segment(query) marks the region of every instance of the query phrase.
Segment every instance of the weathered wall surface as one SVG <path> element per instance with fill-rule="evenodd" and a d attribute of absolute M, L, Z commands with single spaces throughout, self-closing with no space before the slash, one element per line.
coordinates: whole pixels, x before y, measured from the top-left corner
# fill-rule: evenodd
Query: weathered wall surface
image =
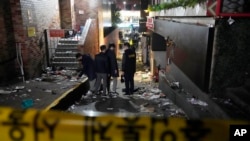
<path fill-rule="evenodd" d="M 60 28 L 59 9 L 58 1 L 57 0 L 49 1 L 43 1 L 25 0 L 21 0 L 21 10 L 22 14 L 23 24 L 22 28 L 24 29 L 24 40 L 25 40 L 22 45 L 23 53 L 23 57 L 27 59 L 24 60 L 25 65 L 26 77 L 29 78 L 36 77 L 34 76 L 39 75 L 42 69 L 44 62 L 45 53 L 44 34 L 43 36 L 44 29 L 56 28 Z M 30 35 L 28 34 L 28 30 L 29 28 L 33 28 L 35 29 L 35 33 L 34 35 Z"/>
<path fill-rule="evenodd" d="M 75 24 L 75 28 L 77 31 L 80 27 L 81 26 L 85 26 L 85 23 L 88 18 L 89 18 L 93 19 L 84 45 L 78 47 L 82 53 L 88 53 L 92 56 L 99 52 L 99 34 L 102 29 L 99 28 L 99 22 L 100 24 L 99 18 L 99 14 L 98 13 L 101 8 L 101 4 L 100 1 L 96 0 L 90 0 L 92 1 L 86 0 L 75 0 L 74 3 L 74 14 L 75 20 L 74 18 Z"/>
<path fill-rule="evenodd" d="M 19 1 L 13 0 L 8 1 L 6 0 L 0 2 L 0 15 L 1 39 L 0 56 L 2 64 L 0 67 L 1 80 L 8 80 L 16 77 L 14 71 L 20 75 L 19 67 L 16 62 L 16 47 L 18 44 L 21 49 L 24 67 L 25 75 L 27 79 L 34 77 L 41 71 L 44 63 L 45 50 L 44 37 L 43 35 L 44 29 L 53 28 L 60 28 L 59 9 L 57 0 L 50 1 L 22 0 Z"/>
<path fill-rule="evenodd" d="M 20 12 L 16 10 L 14 11 L 11 9 L 11 5 L 10 1 L 4 0 L 5 1 L 0 1 L 0 84 L 5 82 L 15 77 L 16 77 L 15 62 L 16 53 L 15 52 L 15 45 L 14 38 L 15 40 L 14 30 L 16 30 L 18 29 L 14 29 L 12 18 L 12 17 L 8 15 L 12 15 L 12 12 L 17 12 L 21 13 Z M 18 3 L 16 3 L 12 5 L 14 7 L 18 7 L 21 5 Z M 17 20 L 21 17 L 15 17 Z M 4 73 L 7 72 L 9 73 Z"/>

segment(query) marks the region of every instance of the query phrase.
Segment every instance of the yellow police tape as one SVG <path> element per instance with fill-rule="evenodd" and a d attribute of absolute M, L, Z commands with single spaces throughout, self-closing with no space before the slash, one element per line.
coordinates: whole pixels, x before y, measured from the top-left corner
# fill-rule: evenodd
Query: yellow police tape
<path fill-rule="evenodd" d="M 229 129 L 230 125 L 249 125 L 250 121 L 218 120 L 213 119 L 199 120 L 187 120 L 179 118 L 166 118 L 140 117 L 132 116 L 126 117 L 111 115 L 106 115 L 94 117 L 78 115 L 64 112 L 52 111 L 41 111 L 32 109 L 24 110 L 16 110 L 16 109 L 0 107 L 0 136 L 2 141 L 229 141 Z"/>

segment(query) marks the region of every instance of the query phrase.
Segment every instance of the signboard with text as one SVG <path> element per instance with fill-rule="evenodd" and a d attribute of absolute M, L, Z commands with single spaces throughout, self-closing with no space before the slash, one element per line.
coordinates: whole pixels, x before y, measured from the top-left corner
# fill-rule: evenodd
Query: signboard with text
<path fill-rule="evenodd" d="M 65 37 L 65 31 L 61 29 L 50 29 L 49 32 L 50 37 Z"/>

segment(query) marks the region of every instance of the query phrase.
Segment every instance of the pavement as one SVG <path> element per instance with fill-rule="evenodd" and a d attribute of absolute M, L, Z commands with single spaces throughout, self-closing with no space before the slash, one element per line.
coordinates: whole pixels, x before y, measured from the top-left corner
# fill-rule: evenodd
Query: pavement
<path fill-rule="evenodd" d="M 80 97 L 76 95 L 72 98 L 68 98 L 69 100 L 65 106 L 62 106 L 61 101 L 66 98 L 70 96 L 72 92 L 76 93 L 75 91 L 79 89 L 85 88 L 89 85 L 85 84 L 87 81 L 87 77 L 84 77 L 79 80 L 72 79 L 67 76 L 61 74 L 57 75 L 53 74 L 44 74 L 43 76 L 30 80 L 12 83 L 4 86 L 0 86 L 0 106 L 5 107 L 11 107 L 17 109 L 22 109 L 33 108 L 41 110 L 47 110 L 59 108 L 63 109 L 68 106 L 74 103 L 74 100 Z"/>
<path fill-rule="evenodd" d="M 173 87 L 168 81 L 163 74 L 160 74 L 160 78 L 159 82 L 154 82 L 150 73 L 145 68 L 145 71 L 138 71 L 135 75 L 135 93 L 131 96 L 124 95 L 123 89 L 125 88 L 124 83 L 118 80 L 117 94 L 108 96 L 92 95 L 83 98 L 82 96 L 86 94 L 89 88 L 88 78 L 84 75 L 80 80 L 76 80 L 72 71 L 68 70 L 63 70 L 57 74 L 44 74 L 40 77 L 32 80 L 10 84 L 4 86 L 0 86 L 0 106 L 5 107 L 10 107 L 18 109 L 24 109 L 33 108 L 41 110 L 59 110 L 84 115 L 102 114 L 141 115 L 161 117 L 178 117 L 192 119 L 212 118 L 223 119 L 250 119 L 249 100 L 250 100 L 249 91 L 249 81 L 242 87 L 227 89 L 223 96 L 223 97 L 210 96 L 202 92 L 192 93 L 188 93 L 188 88 L 183 88 Z"/>
<path fill-rule="evenodd" d="M 80 103 L 74 104 L 66 110 L 69 112 L 84 115 L 88 114 L 95 112 L 99 114 L 97 115 L 104 114 L 127 115 L 139 115 L 161 117 L 180 117 L 187 118 L 187 115 L 169 99 L 158 89 L 158 83 L 152 81 L 150 73 L 141 71 L 137 71 L 135 75 L 135 90 L 134 94 L 130 96 L 124 95 L 123 89 L 125 88 L 124 84 L 119 79 L 117 87 L 117 94 L 111 94 L 107 96 L 95 95 L 91 95 L 82 99 Z"/>

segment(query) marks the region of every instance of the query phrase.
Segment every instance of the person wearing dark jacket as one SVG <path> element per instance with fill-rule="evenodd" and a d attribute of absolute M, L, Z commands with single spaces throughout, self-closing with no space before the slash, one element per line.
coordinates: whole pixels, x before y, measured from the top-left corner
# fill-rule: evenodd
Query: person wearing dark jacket
<path fill-rule="evenodd" d="M 125 83 L 125 95 L 129 95 L 133 94 L 134 88 L 134 76 L 136 69 L 136 54 L 134 50 L 130 48 L 130 44 L 126 42 L 123 46 L 124 48 L 124 52 L 122 58 L 122 70 L 121 75 L 124 75 Z"/>
<path fill-rule="evenodd" d="M 108 56 L 109 66 L 109 71 L 107 85 L 108 90 L 109 92 L 111 77 L 112 77 L 113 81 L 112 79 L 113 85 L 111 89 L 111 93 L 116 93 L 117 85 L 117 80 L 119 76 L 119 73 L 117 61 L 115 51 L 115 45 L 114 43 L 110 43 L 109 46 L 109 47 L 106 52 L 107 56 Z"/>
<path fill-rule="evenodd" d="M 82 69 L 78 75 L 77 78 L 78 80 L 84 73 L 87 76 L 90 84 L 90 92 L 87 93 L 91 93 L 94 92 L 95 88 L 94 85 L 96 80 L 96 76 L 94 62 L 93 58 L 88 54 L 85 54 L 77 53 L 75 56 L 78 61 L 82 64 Z"/>
<path fill-rule="evenodd" d="M 95 89 L 95 93 L 97 93 L 97 91 L 98 91 L 100 87 L 102 82 L 103 82 L 103 96 L 106 96 L 107 84 L 108 68 L 109 64 L 108 63 L 108 58 L 106 54 L 105 55 L 106 47 L 105 45 L 101 45 L 100 48 L 101 52 L 99 54 L 95 55 L 95 66 L 97 78 L 96 81 Z"/>

